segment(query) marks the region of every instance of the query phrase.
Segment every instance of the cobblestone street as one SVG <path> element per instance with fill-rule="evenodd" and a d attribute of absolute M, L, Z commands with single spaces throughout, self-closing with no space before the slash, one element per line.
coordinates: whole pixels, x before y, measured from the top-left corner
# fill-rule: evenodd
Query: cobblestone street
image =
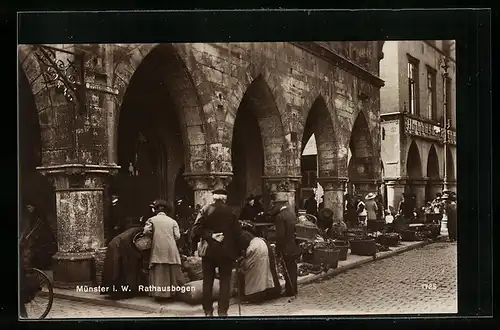
<path fill-rule="evenodd" d="M 298 298 L 290 303 L 285 297 L 258 305 L 241 305 L 242 316 L 277 315 L 327 315 L 382 314 L 457 313 L 457 278 L 456 243 L 440 242 L 365 265 L 338 275 L 333 278 L 312 284 L 301 286 Z M 104 306 L 100 306 L 55 298 L 53 308 L 48 318 L 146 317 L 185 316 L 142 312 L 126 309 Z M 231 305 L 229 315 L 238 315 L 238 305 Z"/>

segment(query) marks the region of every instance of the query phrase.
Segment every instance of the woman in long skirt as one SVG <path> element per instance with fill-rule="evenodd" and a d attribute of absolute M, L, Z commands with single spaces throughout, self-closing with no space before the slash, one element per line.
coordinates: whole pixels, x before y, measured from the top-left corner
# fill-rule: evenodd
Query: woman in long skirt
<path fill-rule="evenodd" d="M 243 294 L 244 298 L 247 302 L 256 302 L 274 298 L 280 295 L 281 291 L 281 287 L 279 282 L 274 255 L 269 245 L 264 239 L 257 237 L 246 231 L 243 231 L 241 242 L 242 246 L 245 251 L 243 260 L 240 266 L 243 277 L 239 288 Z"/>
<path fill-rule="evenodd" d="M 173 297 L 177 291 L 176 288 L 185 284 L 185 279 L 182 272 L 180 255 L 176 244 L 176 240 L 180 239 L 180 231 L 177 222 L 165 214 L 169 211 L 166 201 L 157 200 L 154 204 L 155 216 L 147 220 L 144 229 L 144 234 L 148 235 L 152 235 L 152 242 L 150 259 L 149 282 L 148 290 L 150 296 L 153 296 L 156 300 L 160 300 Z"/>

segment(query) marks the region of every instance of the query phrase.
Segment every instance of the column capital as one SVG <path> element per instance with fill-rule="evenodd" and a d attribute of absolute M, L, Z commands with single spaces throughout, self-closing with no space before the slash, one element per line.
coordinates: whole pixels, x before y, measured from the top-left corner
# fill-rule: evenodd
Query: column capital
<path fill-rule="evenodd" d="M 78 164 L 61 164 L 63 165 L 43 166 L 37 167 L 37 170 L 43 175 L 50 179 L 54 187 L 55 191 L 71 191 L 94 190 L 103 190 L 109 176 L 116 175 L 121 167 L 116 165 L 100 165 Z"/>
<path fill-rule="evenodd" d="M 317 180 L 326 192 L 327 191 L 343 191 L 345 190 L 345 186 L 349 178 L 345 177 L 318 177 Z"/>
<path fill-rule="evenodd" d="M 376 186 L 380 185 L 381 181 L 377 179 L 363 179 L 361 180 L 349 180 L 351 183 L 361 185 L 376 185 Z"/>
<path fill-rule="evenodd" d="M 232 179 L 232 172 L 204 172 L 202 173 L 185 173 L 184 177 L 194 190 L 205 190 L 224 189 L 228 186 Z"/>
<path fill-rule="evenodd" d="M 301 176 L 265 176 L 261 177 L 265 180 L 266 187 L 272 192 L 295 192 L 296 189 L 300 181 Z"/>
<path fill-rule="evenodd" d="M 420 178 L 411 178 L 407 180 L 408 184 L 413 185 L 427 185 L 428 181 L 428 178 L 424 177 Z"/>
<path fill-rule="evenodd" d="M 388 186 L 404 186 L 408 183 L 407 182 L 406 178 L 385 178 L 384 181 L 385 185 Z"/>
<path fill-rule="evenodd" d="M 427 180 L 428 184 L 434 185 L 438 185 L 442 186 L 443 184 L 443 179 L 439 178 L 435 179 L 430 178 Z"/>

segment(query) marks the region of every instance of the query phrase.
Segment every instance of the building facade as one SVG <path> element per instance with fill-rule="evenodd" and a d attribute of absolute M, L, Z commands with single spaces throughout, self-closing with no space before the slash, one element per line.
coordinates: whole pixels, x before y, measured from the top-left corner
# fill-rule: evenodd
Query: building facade
<path fill-rule="evenodd" d="M 349 179 L 360 192 L 376 191 L 380 182 L 380 87 L 384 84 L 378 75 L 383 42 L 296 43 L 118 44 L 19 46 L 19 95 L 21 179 L 21 199 L 40 205 L 57 228 L 58 251 L 53 257 L 54 285 L 67 287 L 93 283 L 93 258 L 96 250 L 105 246 L 110 194 L 119 194 L 129 216 L 139 216 L 152 199 L 160 197 L 171 201 L 180 196 L 190 199 L 193 205 L 204 205 L 210 202 L 212 189 L 226 187 L 229 193 L 228 202 L 238 207 L 248 194 L 281 194 L 294 206 L 301 183 L 301 151 L 312 134 L 316 136 L 318 176 L 325 192 L 325 206 L 334 209 L 337 218 L 341 218 L 345 182 Z M 348 165 L 348 148 L 354 153 Z"/>
<path fill-rule="evenodd" d="M 386 41 L 383 47 L 384 58 L 380 63 L 380 76 L 386 82 L 381 91 L 381 136 L 384 184 L 387 202 L 389 206 L 397 207 L 404 193 L 413 194 L 416 198 L 416 207 L 420 207 L 444 189 L 456 191 L 456 78 L 455 41 L 427 40 L 425 41 Z"/>

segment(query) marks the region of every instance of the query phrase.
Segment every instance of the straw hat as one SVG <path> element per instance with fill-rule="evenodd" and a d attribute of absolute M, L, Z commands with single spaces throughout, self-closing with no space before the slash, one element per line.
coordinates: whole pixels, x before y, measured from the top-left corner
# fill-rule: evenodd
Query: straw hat
<path fill-rule="evenodd" d="M 375 198 L 377 196 L 376 193 L 372 193 L 374 192 L 367 194 L 365 197 L 366 200 L 370 200 Z"/>

